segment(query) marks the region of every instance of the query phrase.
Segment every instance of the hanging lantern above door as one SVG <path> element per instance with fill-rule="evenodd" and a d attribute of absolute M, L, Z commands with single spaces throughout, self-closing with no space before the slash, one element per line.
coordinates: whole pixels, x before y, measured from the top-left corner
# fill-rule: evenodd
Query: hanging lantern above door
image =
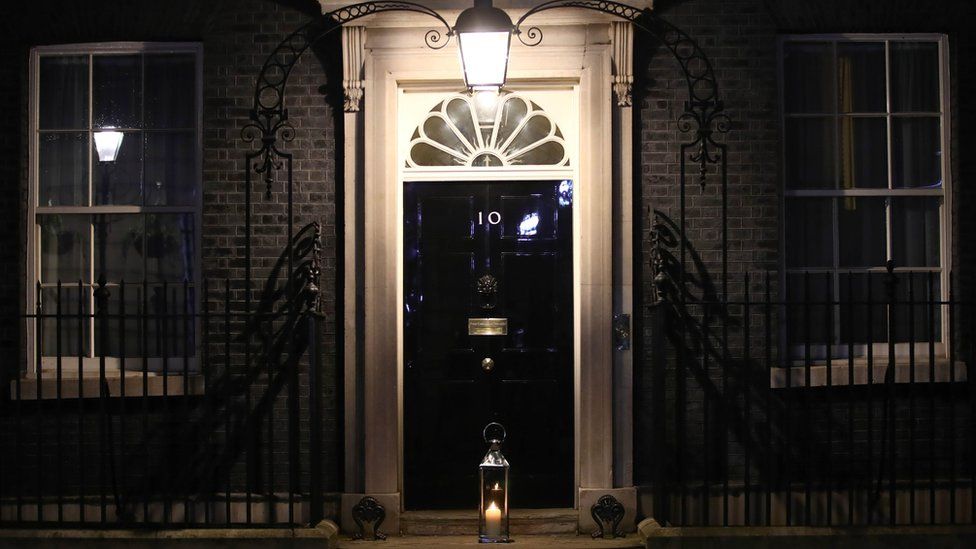
<path fill-rule="evenodd" d="M 458 17 L 452 32 L 457 35 L 465 83 L 470 90 L 477 91 L 489 90 L 496 92 L 505 84 L 513 24 L 506 12 L 492 5 L 492 0 L 474 0 L 474 6 L 463 11 Z"/>

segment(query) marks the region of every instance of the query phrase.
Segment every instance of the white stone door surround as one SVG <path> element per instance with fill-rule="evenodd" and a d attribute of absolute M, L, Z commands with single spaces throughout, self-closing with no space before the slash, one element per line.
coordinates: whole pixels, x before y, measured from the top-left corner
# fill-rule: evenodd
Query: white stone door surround
<path fill-rule="evenodd" d="M 343 417 L 345 493 L 342 500 L 342 527 L 351 528 L 350 509 L 364 494 L 375 497 L 387 509 L 384 531 L 397 533 L 402 505 L 402 354 L 401 335 L 403 134 L 403 124 L 418 124 L 421 119 L 402 111 L 404 93 L 430 94 L 455 92 L 463 87 L 456 44 L 432 51 L 424 43 L 424 33 L 438 23 L 420 14 L 389 12 L 361 19 L 343 30 L 346 99 L 344 179 L 345 188 L 344 357 Z M 531 22 L 542 29 L 545 37 L 539 46 L 528 48 L 513 40 L 508 88 L 558 97 L 561 89 L 579 110 L 570 124 L 578 145 L 571 163 L 574 181 L 575 407 L 576 455 L 555 457 L 575 460 L 578 507 L 582 531 L 593 529 L 588 507 L 603 494 L 612 493 L 627 509 L 624 524 L 633 529 L 636 501 L 632 470 L 632 393 L 630 352 L 613 348 L 612 320 L 615 313 L 631 314 L 631 202 L 630 24 L 590 10 L 556 10 L 535 15 Z M 430 2 L 451 24 L 469 2 Z M 536 2 L 495 1 L 514 19 Z M 322 8 L 327 12 L 344 4 L 326 2 Z M 517 174 L 494 173 L 492 178 L 514 178 Z M 541 170 L 535 177 L 552 177 Z"/>

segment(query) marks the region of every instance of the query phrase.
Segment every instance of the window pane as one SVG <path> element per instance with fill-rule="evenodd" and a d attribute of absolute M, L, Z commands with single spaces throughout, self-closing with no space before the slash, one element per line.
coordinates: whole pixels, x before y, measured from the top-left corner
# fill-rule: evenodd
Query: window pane
<path fill-rule="evenodd" d="M 423 142 L 418 142 L 411 147 L 411 158 L 418 166 L 452 166 L 463 165 L 463 160 Z"/>
<path fill-rule="evenodd" d="M 553 123 L 541 113 L 531 117 L 524 125 L 505 150 L 505 153 L 513 155 L 525 148 L 534 145 L 540 140 L 549 135 L 552 130 Z M 548 163 L 554 163 L 560 159 L 554 159 Z"/>
<path fill-rule="evenodd" d="M 438 116 L 432 116 L 423 122 L 423 127 L 424 133 L 429 139 L 463 155 L 468 155 L 468 148 L 456 134 L 446 119 Z"/>
<path fill-rule="evenodd" d="M 528 105 L 522 100 L 516 98 L 505 101 L 499 122 L 499 128 L 496 137 L 496 145 L 500 146 L 505 143 L 528 113 Z"/>
<path fill-rule="evenodd" d="M 74 283 L 80 280 L 89 283 L 90 223 L 88 215 L 38 215 L 38 221 L 41 243 L 39 280 L 44 283 L 54 283 L 59 280 L 65 283 Z"/>
<path fill-rule="evenodd" d="M 828 337 L 827 324 L 827 312 L 832 308 L 827 304 L 830 294 L 832 274 L 827 273 L 795 273 L 787 275 L 787 305 L 789 346 L 793 351 L 793 358 L 804 358 L 806 350 L 804 346 L 807 342 L 811 344 L 823 344 L 834 337 Z M 815 353 L 811 351 L 811 358 L 818 358 L 823 353 Z"/>
<path fill-rule="evenodd" d="M 121 128 L 136 128 L 141 126 L 142 97 L 141 66 L 139 55 L 98 55 L 93 57 L 93 74 L 92 78 L 93 98 L 93 123 L 96 128 L 112 127 Z"/>
<path fill-rule="evenodd" d="M 196 134 L 188 132 L 180 133 L 146 133 L 146 205 L 192 205 L 196 203 L 198 174 L 196 155 Z"/>
<path fill-rule="evenodd" d="M 145 348 L 147 356 L 168 358 L 167 370 L 172 373 L 182 371 L 184 366 L 181 360 L 185 353 L 189 356 L 194 355 L 194 333 L 195 291 L 193 287 L 182 283 L 148 285 L 148 312 L 150 316 L 147 320 L 146 331 L 149 339 Z M 158 372 L 162 367 L 149 369 Z"/>
<path fill-rule="evenodd" d="M 38 182 L 38 206 L 88 205 L 88 137 L 87 133 L 73 133 L 43 133 L 39 135 Z"/>
<path fill-rule="evenodd" d="M 886 341 L 887 309 L 885 303 L 888 299 L 884 282 L 885 273 L 841 273 L 839 277 L 840 309 L 840 334 L 842 343 L 866 344 Z"/>
<path fill-rule="evenodd" d="M 923 344 L 929 340 L 936 341 L 941 340 L 940 307 L 938 303 L 941 300 L 939 274 L 923 272 L 897 272 L 895 289 L 898 305 L 894 308 L 895 318 L 894 341 L 899 342 L 916 341 L 916 354 L 926 352 L 928 347 Z M 917 368 L 928 368 L 928 360 L 917 363 Z"/>
<path fill-rule="evenodd" d="M 147 275 L 149 281 L 181 282 L 187 280 L 192 282 L 194 278 L 193 268 L 196 254 L 195 250 L 194 221 L 192 214 L 151 214 L 147 216 L 145 252 Z"/>
<path fill-rule="evenodd" d="M 59 292 L 56 287 L 43 288 L 41 299 L 41 311 L 43 315 L 52 315 L 43 319 L 40 324 L 41 353 L 45 356 L 57 356 L 59 349 L 61 356 L 79 356 L 79 351 L 87 356 L 89 344 L 90 316 L 89 306 L 90 286 L 84 285 L 80 292 L 77 284 L 63 285 Z M 57 344 L 60 338 L 60 350 Z M 60 322 L 58 318 L 58 312 L 60 312 Z M 60 299 L 60 311 L 58 307 Z"/>
<path fill-rule="evenodd" d="M 556 141 L 548 141 L 510 159 L 512 165 L 555 165 L 561 162 L 565 156 L 565 150 L 562 144 Z"/>
<path fill-rule="evenodd" d="M 191 54 L 155 54 L 145 56 L 145 86 L 146 100 L 145 111 L 147 128 L 195 128 L 196 112 L 195 92 L 196 82 L 195 56 Z"/>
<path fill-rule="evenodd" d="M 93 150 L 93 203 L 99 205 L 142 205 L 142 157 L 143 153 L 142 132 L 125 132 L 115 161 L 97 161 L 97 151 Z"/>
<path fill-rule="evenodd" d="M 883 43 L 839 43 L 837 47 L 838 53 L 838 64 L 839 112 L 882 112 L 886 111 L 885 82 L 885 56 Z"/>
<path fill-rule="evenodd" d="M 812 199 L 786 199 L 786 256 L 787 266 L 793 268 L 820 267 L 829 267 L 833 265 L 833 241 L 831 199 L 823 198 Z"/>
<path fill-rule="evenodd" d="M 88 129 L 88 56 L 43 56 L 39 62 L 39 79 L 40 83 L 38 111 L 40 129 Z"/>
<path fill-rule="evenodd" d="M 912 42 L 890 43 L 891 63 L 891 100 L 893 112 L 940 112 L 939 88 L 938 44 L 933 42 L 916 43 Z"/>
<path fill-rule="evenodd" d="M 139 357 L 142 344 L 149 345 L 148 338 L 143 342 L 141 328 L 142 324 L 141 313 L 143 305 L 142 298 L 142 285 L 126 283 L 124 287 L 112 285 L 108 286 L 109 294 L 107 305 L 110 317 L 103 322 L 102 318 L 95 318 L 95 356 L 122 356 L 120 349 L 124 346 L 125 351 L 124 355 L 128 357 Z M 132 366 L 125 369 L 142 369 L 136 365 Z M 103 327 L 109 328 L 103 332 Z"/>
<path fill-rule="evenodd" d="M 843 268 L 852 267 L 880 267 L 886 265 L 886 227 L 885 202 L 884 198 L 862 197 L 844 197 L 837 199 L 839 247 L 839 266 Z"/>
<path fill-rule="evenodd" d="M 886 122 L 884 118 L 861 118 L 845 117 L 839 120 L 840 125 L 841 145 L 840 149 L 841 189 L 857 188 L 884 188 L 888 187 L 887 176 L 887 155 Z"/>
<path fill-rule="evenodd" d="M 94 215 L 95 260 L 94 267 L 94 275 L 96 282 L 103 273 L 109 283 L 116 283 L 121 281 L 141 282 L 143 278 L 143 229 L 144 217 L 139 214 L 121 214 L 117 215 Z"/>
<path fill-rule="evenodd" d="M 893 117 L 892 122 L 893 157 L 892 162 L 892 185 L 896 188 L 938 188 L 942 186 L 941 160 L 941 140 L 939 119 L 935 117 Z"/>
<path fill-rule="evenodd" d="M 940 224 L 939 215 L 940 197 L 906 197 L 892 199 L 892 254 L 896 267 L 913 266 L 939 267 L 940 263 Z"/>
<path fill-rule="evenodd" d="M 786 188 L 835 188 L 835 127 L 834 120 L 829 118 L 786 119 Z"/>
<path fill-rule="evenodd" d="M 828 43 L 786 43 L 784 47 L 784 84 L 786 112 L 794 113 L 832 113 L 834 109 L 832 102 L 833 77 L 832 45 Z"/>

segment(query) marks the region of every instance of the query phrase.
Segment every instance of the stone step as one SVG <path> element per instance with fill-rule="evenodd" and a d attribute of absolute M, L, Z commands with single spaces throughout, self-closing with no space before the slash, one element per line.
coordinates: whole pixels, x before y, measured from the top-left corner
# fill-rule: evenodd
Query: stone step
<path fill-rule="evenodd" d="M 478 513 L 473 510 L 438 510 L 436 511 L 405 511 L 400 518 L 401 533 L 408 536 L 476 536 L 478 531 Z M 513 509 L 510 518 L 510 527 L 512 536 L 523 535 L 533 535 L 576 534 L 578 527 L 578 512 L 574 509 Z"/>
<path fill-rule="evenodd" d="M 634 549 L 642 547 L 640 540 L 636 534 L 630 534 L 626 537 L 614 539 L 592 539 L 590 535 L 582 536 L 565 535 L 529 535 L 513 536 L 513 549 Z M 367 541 L 354 541 L 347 539 L 340 539 L 338 549 L 367 549 L 374 547 L 381 549 L 442 547 L 479 547 L 483 549 L 489 545 L 479 544 L 477 537 L 472 535 L 460 536 L 390 536 L 384 541 L 378 543 Z"/>

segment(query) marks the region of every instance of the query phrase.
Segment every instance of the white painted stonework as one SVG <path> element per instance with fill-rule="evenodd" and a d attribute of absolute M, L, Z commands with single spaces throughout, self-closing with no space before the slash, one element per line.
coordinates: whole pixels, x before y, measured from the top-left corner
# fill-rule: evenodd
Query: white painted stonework
<path fill-rule="evenodd" d="M 513 40 L 506 89 L 530 97 L 554 119 L 566 137 L 569 166 L 425 169 L 404 169 L 407 146 L 414 128 L 438 101 L 463 89 L 458 55 L 454 41 L 439 51 L 426 48 L 424 34 L 439 22 L 421 14 L 393 12 L 377 14 L 353 22 L 358 29 L 343 32 L 344 47 L 357 49 L 344 55 L 347 101 L 345 120 L 345 215 L 344 466 L 343 529 L 353 529 L 349 508 L 365 493 L 378 499 L 388 510 L 383 530 L 398 533 L 402 504 L 403 424 L 402 371 L 402 193 L 404 180 L 541 179 L 574 179 L 575 449 L 577 501 L 582 532 L 593 529 L 588 507 L 602 494 L 612 493 L 627 507 L 626 527 L 633 529 L 637 503 L 632 472 L 631 351 L 615 351 L 612 344 L 612 318 L 615 313 L 633 314 L 631 294 L 631 193 L 630 28 L 611 24 L 613 17 L 590 10 L 566 9 L 540 13 L 526 22 L 543 29 L 543 43 L 530 49 Z M 429 2 L 452 24 L 467 2 Z M 495 5 L 506 9 L 514 21 L 532 2 L 498 0 Z M 324 12 L 346 5 L 323 1 Z"/>

